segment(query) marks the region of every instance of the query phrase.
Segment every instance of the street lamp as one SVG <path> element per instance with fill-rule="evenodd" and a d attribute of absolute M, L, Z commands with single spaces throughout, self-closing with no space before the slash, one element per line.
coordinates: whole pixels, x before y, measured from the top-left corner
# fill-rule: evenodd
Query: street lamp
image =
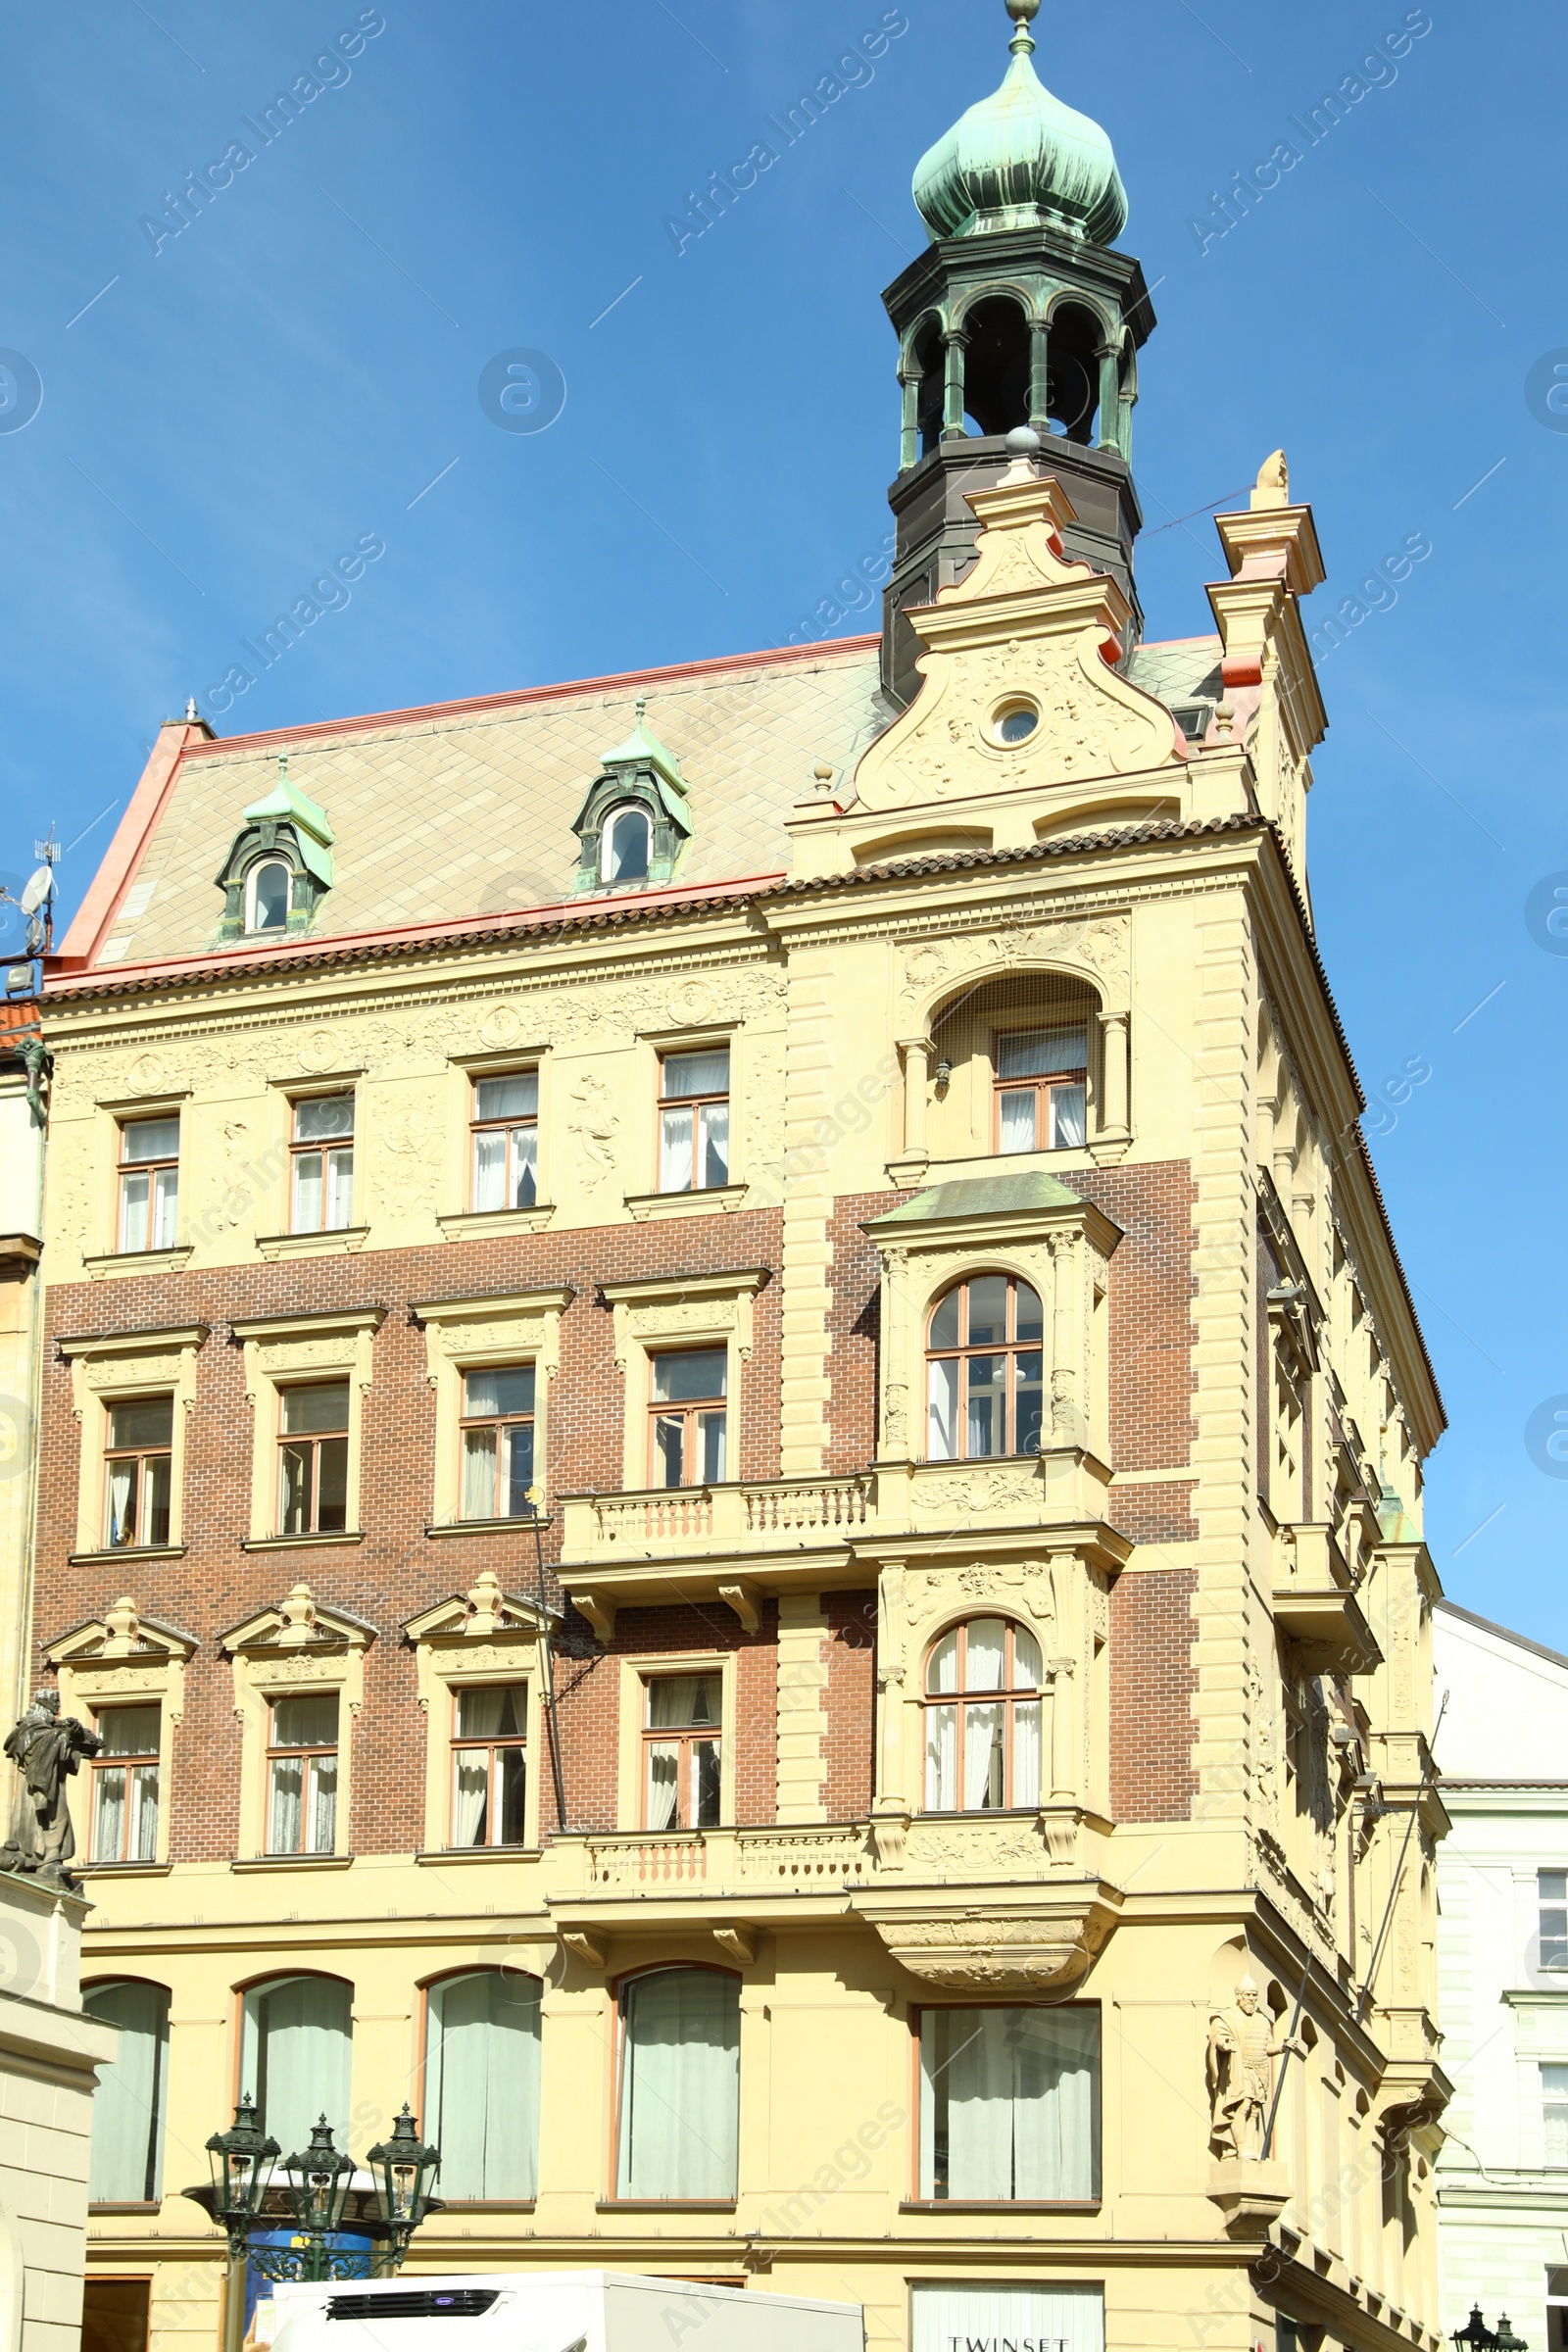
<path fill-rule="evenodd" d="M 1500 2317 L 1494 2339 L 1498 2352 L 1528 2352 L 1528 2345 L 1512 2329 L 1507 2314 Z"/>
<path fill-rule="evenodd" d="M 228 2132 L 212 2135 L 206 2143 L 212 2174 L 212 2212 L 225 2230 L 228 2251 L 224 2319 L 224 2352 L 238 2352 L 244 2336 L 244 2310 L 250 2232 L 260 2215 L 279 2150 L 277 2141 L 264 2134 L 257 2121 L 254 2100 L 247 2092 L 236 2105 L 234 2124 Z"/>
<path fill-rule="evenodd" d="M 318 2281 L 331 2276 L 329 2251 L 324 2241 L 339 2230 L 356 2167 L 351 2154 L 334 2149 L 331 2130 L 323 2113 L 313 2131 L 307 2150 L 285 2159 L 284 2168 L 296 2227 L 306 2239 L 304 2278 Z"/>
<path fill-rule="evenodd" d="M 1496 2352 L 1497 2337 L 1486 2327 L 1478 2306 L 1473 2307 L 1469 2322 L 1466 2327 L 1452 2333 L 1451 2342 L 1462 2352 Z"/>
<path fill-rule="evenodd" d="M 416 2120 L 406 2103 L 394 2124 L 390 2140 L 371 2147 L 366 2160 L 373 2178 L 378 2214 L 388 2233 L 387 2271 L 395 2273 L 405 2258 L 413 2231 L 424 2219 L 431 2203 L 430 2193 L 440 2164 L 439 2150 L 419 2140 Z"/>

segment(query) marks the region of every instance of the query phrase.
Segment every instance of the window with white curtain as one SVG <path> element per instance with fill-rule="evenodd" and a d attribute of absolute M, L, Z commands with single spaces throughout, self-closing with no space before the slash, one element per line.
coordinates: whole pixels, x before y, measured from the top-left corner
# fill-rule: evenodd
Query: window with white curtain
<path fill-rule="evenodd" d="M 661 1192 L 671 1193 L 726 1187 L 730 1180 L 730 1051 L 727 1045 L 716 1049 L 663 1054 L 661 1063 Z"/>
<path fill-rule="evenodd" d="M 1041 1298 L 1028 1283 L 1000 1274 L 978 1275 L 949 1290 L 932 1311 L 927 1330 L 928 1403 L 927 1460 L 973 1459 L 1040 1452 L 1044 1431 L 1044 1312 Z"/>
<path fill-rule="evenodd" d="M 920 2016 L 920 2195 L 922 2199 L 991 2202 L 1086 2202 L 1100 2192 L 1100 2012 L 1092 2007 L 926 2008 Z"/>
<path fill-rule="evenodd" d="M 240 2089 L 254 2097 L 263 2128 L 278 2140 L 283 2157 L 305 2148 L 318 2118 L 324 2113 L 342 2147 L 349 2121 L 353 1988 L 347 1982 L 329 1977 L 296 1976 L 272 1979 L 248 1989 L 243 1996 Z"/>
<path fill-rule="evenodd" d="M 164 1986 L 137 1981 L 101 1983 L 83 1989 L 82 2005 L 86 2014 L 116 2028 L 120 2035 L 114 2060 L 101 2072 L 92 2104 L 88 2199 L 94 2203 L 127 2204 L 153 2202 L 161 2195 L 163 2114 L 166 2093 L 170 1993 Z"/>
<path fill-rule="evenodd" d="M 525 1684 L 460 1689 L 455 1694 L 453 1753 L 453 1815 L 451 1844 L 456 1848 L 495 1845 L 521 1846 L 525 1841 L 527 1688 Z"/>
<path fill-rule="evenodd" d="M 106 1482 L 104 1548 L 160 1548 L 170 1544 L 172 1523 L 173 1396 L 168 1394 L 118 1402 L 109 1408 L 105 1466 Z"/>
<path fill-rule="evenodd" d="M 1000 1033 L 995 1040 L 996 1149 L 999 1153 L 1079 1148 L 1086 1142 L 1087 1027 L 1081 1026 Z"/>
<path fill-rule="evenodd" d="M 154 1704 L 106 1708 L 98 1714 L 97 1729 L 103 1745 L 91 1768 L 91 1860 L 104 1863 L 150 1862 L 156 1858 L 158 1825 L 161 1706 Z"/>
<path fill-rule="evenodd" d="M 624 2200 L 731 2203 L 737 2190 L 739 2076 L 739 1980 L 714 1970 L 668 1969 L 635 1977 L 621 1990 L 616 2195 Z"/>
<path fill-rule="evenodd" d="M 339 1696 L 335 1691 L 273 1700 L 270 1705 L 267 1851 L 270 1854 L 329 1854 L 335 1850 L 338 1758 Z"/>
<path fill-rule="evenodd" d="M 495 1969 L 445 1980 L 428 1989 L 423 2132 L 441 2150 L 440 2190 L 447 2202 L 529 2201 L 536 2195 L 539 2108 L 541 1982 L 530 1976 Z"/>
<path fill-rule="evenodd" d="M 464 1378 L 462 1428 L 463 1461 L 463 1517 L 467 1521 L 529 1516 L 533 1511 L 536 1376 L 532 1363 L 467 1373 Z"/>
<path fill-rule="evenodd" d="M 1540 2069 L 1544 2129 L 1544 2163 L 1550 2169 L 1568 2168 L 1568 2065 L 1543 2064 Z"/>
<path fill-rule="evenodd" d="M 536 1069 L 475 1081 L 473 1090 L 472 1144 L 472 1208 L 481 1214 L 535 1206 L 537 1200 L 539 1075 Z"/>
<path fill-rule="evenodd" d="M 974 2280 L 914 2283 L 911 2288 L 911 2352 L 1021 2352 L 1026 2340 L 1035 2352 L 1105 2352 L 1103 2289 L 1100 2284 L 1060 2283 L 1045 2280 L 996 2284 Z"/>
<path fill-rule="evenodd" d="M 119 1250 L 128 1253 L 173 1249 L 176 1238 L 180 1119 L 177 1112 L 167 1116 L 125 1121 L 121 1130 Z"/>
<path fill-rule="evenodd" d="M 953 1629 L 934 1645 L 927 1664 L 924 1701 L 926 1761 L 925 1807 L 927 1812 L 1035 1810 L 1042 1795 L 1042 1660 L 1038 1641 L 1025 1627 L 1002 1618 L 976 1618 Z"/>
<path fill-rule="evenodd" d="M 721 1675 L 662 1674 L 649 1677 L 645 1687 L 645 1827 L 652 1831 L 704 1829 L 718 1826 L 721 1804 Z"/>

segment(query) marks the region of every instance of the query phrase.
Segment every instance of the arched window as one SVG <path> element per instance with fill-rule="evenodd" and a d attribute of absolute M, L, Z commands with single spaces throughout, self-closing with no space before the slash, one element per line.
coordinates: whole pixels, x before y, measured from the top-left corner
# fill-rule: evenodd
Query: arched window
<path fill-rule="evenodd" d="M 170 1993 L 165 1986 L 137 1980 L 100 1983 L 83 1989 L 82 2004 L 85 2013 L 119 2029 L 117 2054 L 101 2076 L 92 2100 L 89 2198 L 92 2203 L 132 2204 L 156 2201 L 161 2194 L 163 2118 L 167 2073 Z"/>
<path fill-rule="evenodd" d="M 1025 1627 L 1002 1618 L 978 1618 L 956 1626 L 937 1642 L 928 1661 L 925 1689 L 926 1808 L 927 1812 L 1034 1810 L 1041 1800 L 1042 1663 L 1038 1641 Z"/>
<path fill-rule="evenodd" d="M 351 1984 L 328 1977 L 296 1976 L 273 1979 L 248 1988 L 243 1996 L 240 2089 L 253 2095 L 262 2127 L 278 2141 L 284 2157 L 307 2146 L 316 2121 L 322 2113 L 341 2140 L 350 2116 Z"/>
<path fill-rule="evenodd" d="M 1038 1452 L 1042 1438 L 1044 1320 L 1041 1298 L 1029 1284 L 1004 1274 L 972 1277 L 949 1291 L 933 1310 L 928 1329 L 928 1460 L 970 1459 Z"/>
<path fill-rule="evenodd" d="M 441 2192 L 448 2201 L 511 2202 L 531 2200 L 536 2194 L 539 2111 L 541 1982 L 530 1976 L 489 1969 L 445 1980 L 428 1989 L 423 2132 L 441 2150 Z"/>
<path fill-rule="evenodd" d="M 734 2199 L 738 2184 L 739 1979 L 711 1969 L 662 1969 L 635 1977 L 621 1987 L 616 2195 L 621 2199 L 724 2203 Z"/>
<path fill-rule="evenodd" d="M 642 808 L 623 804 L 610 811 L 604 822 L 602 842 L 601 878 L 606 884 L 647 880 L 652 853 L 652 828 L 648 811 Z"/>
<path fill-rule="evenodd" d="M 250 872 L 247 883 L 246 909 L 246 928 L 248 932 L 263 933 L 286 929 L 290 904 L 291 870 L 286 861 L 274 858 L 262 860 Z"/>

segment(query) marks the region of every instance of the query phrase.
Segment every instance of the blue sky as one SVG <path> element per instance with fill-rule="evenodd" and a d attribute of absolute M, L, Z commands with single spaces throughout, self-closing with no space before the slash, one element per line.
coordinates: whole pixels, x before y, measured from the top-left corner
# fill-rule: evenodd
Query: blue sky
<path fill-rule="evenodd" d="M 884 538 L 899 412 L 881 291 L 922 240 L 907 189 L 916 157 L 1005 67 L 1002 0 L 56 0 L 8 13 L 0 172 L 8 228 L 0 364 L 0 873 L 30 871 L 32 838 L 56 823 L 67 909 L 82 892 L 161 718 L 220 684 L 251 639 L 364 536 L 386 543 L 351 593 L 217 720 L 224 733 L 724 653 L 786 638 Z M 1568 1401 L 1562 1033 L 1568 956 L 1544 919 L 1568 863 L 1561 673 L 1566 432 L 1546 396 L 1568 349 L 1560 120 L 1568 21 L 1539 1 L 1431 0 L 1430 31 L 1222 238 L 1193 228 L 1236 172 L 1250 172 L 1408 15 L 1404 0 L 1322 0 L 1310 10 L 1168 0 L 1070 12 L 1048 2 L 1036 26 L 1043 78 L 1112 131 L 1161 325 L 1145 355 L 1135 459 L 1149 522 L 1139 572 L 1152 636 L 1206 629 L 1202 585 L 1221 565 L 1204 509 L 1241 489 L 1279 443 L 1316 514 L 1330 573 L 1310 626 L 1417 535 L 1432 549 L 1322 664 L 1332 722 L 1311 806 L 1312 882 L 1321 942 L 1367 1092 L 1384 1102 L 1372 1148 L 1454 1424 L 1430 1467 L 1428 1536 L 1453 1597 L 1568 1648 L 1568 1477 L 1543 1442 Z M 680 251 L 666 221 L 860 37 L 896 20 L 907 28 L 731 212 Z M 174 235 L 164 197 L 239 142 L 255 156 Z M 479 398 L 518 351 L 545 355 L 510 400 L 533 431 L 500 430 Z M 267 141 L 263 109 L 305 74 L 319 92 Z"/>

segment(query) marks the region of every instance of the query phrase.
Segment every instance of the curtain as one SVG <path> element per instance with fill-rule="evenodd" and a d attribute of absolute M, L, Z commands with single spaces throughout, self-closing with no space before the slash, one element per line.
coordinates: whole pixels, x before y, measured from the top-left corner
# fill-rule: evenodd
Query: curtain
<path fill-rule="evenodd" d="M 722 1186 L 728 1183 L 729 1148 L 729 1108 L 727 1103 L 711 1105 L 705 1110 L 703 1120 L 706 1149 L 705 1152 L 704 1185 L 710 1188 Z"/>
<path fill-rule="evenodd" d="M 693 1166 L 693 1133 L 695 1113 L 688 1109 L 666 1109 L 662 1112 L 662 1190 L 668 1194 L 692 1190 Z"/>
<path fill-rule="evenodd" d="M 1000 1619 L 972 1619 L 967 1626 L 967 1638 L 965 1689 L 972 1691 L 1000 1690 L 1004 1686 L 1005 1623 Z"/>
<path fill-rule="evenodd" d="M 308 1851 L 318 1854 L 332 1853 L 335 1845 L 335 1817 L 337 1787 L 337 1760 L 334 1756 L 314 1758 L 311 1765 L 311 1788 L 312 1801 Z"/>
<path fill-rule="evenodd" d="M 948 1811 L 956 1809 L 956 1709 L 950 1705 L 926 1709 L 927 1745 L 926 1806 L 929 1811 Z"/>
<path fill-rule="evenodd" d="M 149 1247 L 148 1218 L 150 1179 L 146 1172 L 123 1175 L 122 1182 L 122 1208 L 121 1249 L 125 1251 L 137 1251 Z"/>
<path fill-rule="evenodd" d="M 1025 1076 L 1046 1076 L 1084 1068 L 1087 1055 L 1087 1029 L 1082 1025 L 1052 1030 L 1005 1033 L 999 1039 L 998 1074 L 1004 1079 Z"/>
<path fill-rule="evenodd" d="M 540 2067 L 540 1982 L 534 1978 L 488 1970 L 449 1981 L 430 1988 L 426 2052 L 425 2133 L 441 2150 L 440 2191 L 450 2201 L 506 2201 L 530 2199 L 536 2194 Z"/>
<path fill-rule="evenodd" d="M 1081 1148 L 1086 1142 L 1086 1092 L 1083 1086 L 1062 1086 L 1053 1089 L 1054 1145 L 1058 1149 Z"/>
<path fill-rule="evenodd" d="M 254 2095 L 265 2130 L 279 2141 L 284 2158 L 305 2147 L 318 2116 L 324 2113 L 342 2147 L 350 2114 L 351 2015 L 352 1987 L 339 1979 L 296 1977 L 272 1980 L 245 1993 L 242 2030 L 241 2088 Z"/>
<path fill-rule="evenodd" d="M 678 1769 L 679 1749 L 676 1743 L 655 1742 L 648 1745 L 648 1829 L 656 1831 L 667 1831 L 675 1825 L 678 1799 Z"/>
<path fill-rule="evenodd" d="M 927 1460 L 951 1460 L 956 1455 L 957 1363 L 956 1359 L 933 1359 L 929 1365 L 929 1418 L 927 1451 Z"/>
<path fill-rule="evenodd" d="M 1013 1687 L 1017 1689 L 1039 1689 L 1041 1680 L 1041 1654 L 1038 1641 L 1026 1627 L 1014 1624 L 1014 1669 Z"/>
<path fill-rule="evenodd" d="M 122 1766 L 117 1768 L 99 1767 L 94 1776 L 94 1816 L 91 1854 L 94 1861 L 120 1861 L 123 1832 L 127 1770 Z"/>
<path fill-rule="evenodd" d="M 169 1992 L 149 1983 L 124 1982 L 88 1987 L 81 1998 L 85 2013 L 119 2029 L 117 2055 L 101 2075 L 92 2102 L 89 2194 L 91 2202 L 131 2203 L 152 2200 L 161 2193 L 162 2113 L 167 2062 Z"/>
<path fill-rule="evenodd" d="M 465 1519 L 489 1519 L 496 1516 L 496 1434 L 494 1430 L 471 1429 L 465 1432 L 464 1472 L 462 1514 Z"/>
<path fill-rule="evenodd" d="M 322 1156 L 318 1152 L 296 1155 L 294 1163 L 294 1200 L 293 1229 L 298 1232 L 317 1231 L 321 1227 Z"/>
<path fill-rule="evenodd" d="M 132 1458 L 111 1461 L 108 1481 L 107 1544 L 112 1548 L 134 1544 L 135 1491 L 137 1463 Z"/>
<path fill-rule="evenodd" d="M 1008 2284 L 918 2282 L 913 2285 L 911 2352 L 1001 2352 L 1004 2344 L 1021 2349 L 1027 2339 L 1036 2352 L 1104 2352 L 1103 2287 L 1097 2285 L 1027 2283 Z"/>
<path fill-rule="evenodd" d="M 300 1851 L 301 1813 L 304 1778 L 304 1760 L 300 1758 L 279 1758 L 272 1761 L 271 1774 L 268 1851 L 274 1854 Z"/>
<path fill-rule="evenodd" d="M 736 1978 L 711 1971 L 665 1970 L 632 1981 L 624 1996 L 616 2194 L 624 2198 L 728 2200 L 736 2194 L 738 2152 L 739 1987 Z"/>
<path fill-rule="evenodd" d="M 474 1169 L 473 1207 L 476 1212 L 499 1211 L 509 1205 L 507 1199 L 507 1137 L 503 1131 L 478 1132 L 474 1138 Z"/>
<path fill-rule="evenodd" d="M 969 1703 L 965 1710 L 964 1739 L 964 1809 L 969 1811 L 1000 1810 L 1003 1804 L 1003 1706 L 999 1703 Z"/>
<path fill-rule="evenodd" d="M 1041 1801 L 1042 1708 L 1040 1700 L 1018 1702 L 1013 1709 L 1013 1778 L 1012 1806 L 1018 1809 L 1034 1809 Z"/>
<path fill-rule="evenodd" d="M 1003 1093 L 1000 1099 L 1000 1149 L 1003 1153 L 1032 1151 L 1036 1148 L 1036 1096 L 1033 1090 Z"/>
<path fill-rule="evenodd" d="M 932 2199 L 1054 2201 L 1091 2199 L 1099 2189 L 1099 2011 L 1092 2008 L 930 2009 L 921 2023 L 921 2196 Z"/>
<path fill-rule="evenodd" d="M 512 1205 L 527 1207 L 534 1205 L 537 1196 L 537 1128 L 529 1127 L 513 1131 L 514 1196 Z"/>
<path fill-rule="evenodd" d="M 649 1726 L 655 1729 L 717 1725 L 721 1714 L 721 1679 L 715 1675 L 655 1675 L 649 1679 Z"/>

